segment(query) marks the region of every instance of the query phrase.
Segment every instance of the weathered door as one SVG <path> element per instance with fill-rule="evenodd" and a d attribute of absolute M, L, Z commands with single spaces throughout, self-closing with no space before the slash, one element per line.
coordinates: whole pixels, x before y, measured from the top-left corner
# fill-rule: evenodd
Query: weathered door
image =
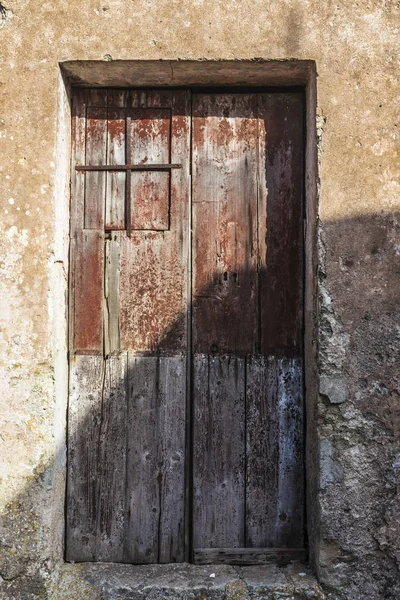
<path fill-rule="evenodd" d="M 304 504 L 302 332 L 303 224 L 303 95 L 299 93 L 192 93 L 188 91 L 77 90 L 74 95 L 71 224 L 70 348 L 70 394 L 68 428 L 67 559 L 77 561 L 99 560 L 141 563 L 180 562 L 189 556 L 200 563 L 215 560 L 251 561 L 267 549 L 303 548 Z"/>

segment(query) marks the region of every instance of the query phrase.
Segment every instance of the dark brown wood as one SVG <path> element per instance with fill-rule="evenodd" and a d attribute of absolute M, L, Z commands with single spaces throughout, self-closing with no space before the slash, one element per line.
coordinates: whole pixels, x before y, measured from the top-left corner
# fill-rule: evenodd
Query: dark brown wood
<path fill-rule="evenodd" d="M 265 244 L 260 249 L 260 317 L 261 351 L 262 355 L 289 356 L 300 356 L 302 351 L 303 311 L 303 194 L 304 177 L 303 170 L 304 139 L 303 110 L 304 96 L 300 93 L 274 93 L 272 94 L 259 94 L 258 100 L 260 151 L 260 180 L 261 184 L 260 197 L 267 193 L 266 224 L 260 219 L 260 238 L 262 243 L 265 238 Z"/>
<path fill-rule="evenodd" d="M 259 548 L 255 549 L 251 548 L 199 548 L 194 550 L 194 562 L 197 564 L 230 564 L 243 566 L 250 565 L 259 565 L 273 563 L 284 566 L 293 561 L 306 561 L 307 553 L 304 548 Z"/>
<path fill-rule="evenodd" d="M 257 341 L 257 111 L 256 96 L 247 94 L 194 94 L 193 99 L 193 189 L 192 193 L 193 207 L 193 348 L 195 353 L 226 352 L 246 353 L 254 351 Z"/>

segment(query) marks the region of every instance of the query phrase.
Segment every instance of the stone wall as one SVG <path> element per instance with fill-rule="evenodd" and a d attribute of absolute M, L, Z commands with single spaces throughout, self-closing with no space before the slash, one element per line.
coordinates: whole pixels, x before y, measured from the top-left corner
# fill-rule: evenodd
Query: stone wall
<path fill-rule="evenodd" d="M 64 168 L 69 155 L 68 104 L 59 63 L 72 60 L 187 59 L 307 59 L 315 61 L 317 70 L 317 128 L 319 160 L 319 288 L 318 339 L 319 401 L 316 417 L 318 442 L 314 449 L 319 465 L 319 482 L 314 491 L 314 564 L 321 582 L 350 600 L 400 598 L 400 416 L 398 359 L 400 347 L 399 312 L 399 101 L 398 64 L 400 9 L 398 0 L 376 0 L 357 2 L 207 0 L 114 0 L 62 1 L 3 0 L 4 8 L 0 15 L 0 96 L 1 297 L 0 320 L 1 352 L 0 473 L 0 599 L 52 598 L 63 551 L 65 458 L 66 330 L 65 309 L 68 269 L 68 183 Z"/>

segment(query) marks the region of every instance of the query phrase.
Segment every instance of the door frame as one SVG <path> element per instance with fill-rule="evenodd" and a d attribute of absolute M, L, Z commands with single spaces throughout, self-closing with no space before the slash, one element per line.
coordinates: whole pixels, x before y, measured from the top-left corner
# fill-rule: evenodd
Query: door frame
<path fill-rule="evenodd" d="M 70 180 L 69 145 L 64 142 L 70 126 L 70 103 L 72 87 L 127 87 L 131 88 L 150 87 L 219 88 L 224 89 L 245 87 L 255 92 L 260 86 L 286 89 L 295 86 L 304 88 L 306 109 L 305 120 L 305 161 L 304 194 L 305 202 L 304 247 L 304 362 L 306 429 L 306 523 L 311 564 L 315 563 L 318 535 L 317 478 L 318 472 L 317 449 L 316 411 L 318 389 L 317 366 L 317 282 L 316 278 L 317 256 L 317 228 L 318 170 L 316 124 L 317 91 L 315 62 L 310 60 L 268 60 L 256 59 L 237 61 L 186 61 L 182 60 L 160 61 L 135 60 L 106 62 L 102 61 L 67 61 L 60 64 L 59 137 L 57 144 L 62 150 L 57 166 L 60 179 L 59 188 L 56 195 L 58 208 L 66 214 L 66 197 L 69 205 L 69 193 L 66 182 Z M 59 369 L 59 405 L 68 406 L 68 384 L 65 385 L 65 373 L 66 359 Z M 68 237 L 69 223 L 65 232 L 65 218 L 60 226 L 62 235 Z"/>

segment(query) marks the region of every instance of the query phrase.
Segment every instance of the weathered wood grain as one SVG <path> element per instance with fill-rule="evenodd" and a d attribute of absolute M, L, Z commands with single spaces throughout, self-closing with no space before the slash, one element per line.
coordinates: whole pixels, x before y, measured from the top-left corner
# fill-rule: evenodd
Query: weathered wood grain
<path fill-rule="evenodd" d="M 194 402 L 193 413 L 193 542 L 195 548 L 216 547 L 244 547 L 245 522 L 245 359 L 227 355 L 218 355 L 214 357 L 205 355 L 195 355 L 193 359 L 193 398 Z"/>
<path fill-rule="evenodd" d="M 117 232 L 111 232 L 105 242 L 105 262 L 104 285 L 104 352 L 106 356 L 112 353 L 116 352 L 120 349 L 119 332 L 119 275 L 120 271 L 119 256 L 121 234 Z"/>
<path fill-rule="evenodd" d="M 77 232 L 73 247 L 74 252 L 73 287 L 74 295 L 73 316 L 73 351 L 78 353 L 82 352 L 96 354 L 103 353 L 103 321 L 104 277 L 104 236 L 101 231 L 91 230 L 82 230 Z"/>
<path fill-rule="evenodd" d="M 98 512 L 97 491 L 98 445 L 100 430 L 103 394 L 104 368 L 104 361 L 102 356 L 74 356 L 70 362 L 69 402 L 68 413 L 68 450 L 66 556 L 67 560 L 80 561 L 89 561 L 96 560 L 98 556 L 97 535 L 97 516 Z"/>
<path fill-rule="evenodd" d="M 304 546 L 304 483 L 305 472 L 304 449 L 304 410 L 303 387 L 303 359 L 281 359 L 279 363 L 278 412 L 278 439 L 279 457 L 277 499 L 277 513 L 275 527 L 274 546 Z"/>
<path fill-rule="evenodd" d="M 269 547 L 304 546 L 304 442 L 302 361 L 294 359 L 279 359 L 272 357 L 252 357 L 247 360 L 246 395 L 246 428 L 247 436 L 246 518 L 247 532 L 246 547 Z"/>
<path fill-rule="evenodd" d="M 128 439 L 127 496 L 127 523 L 126 556 L 129 561 L 143 563 L 178 562 L 184 560 L 184 493 L 185 426 L 186 360 L 185 356 L 167 357 L 139 357 L 131 354 L 129 361 L 129 390 L 128 429 L 130 433 Z"/>
<path fill-rule="evenodd" d="M 128 162 L 134 164 L 164 164 L 170 162 L 170 154 L 171 110 L 154 108 L 137 108 L 129 110 L 128 133 L 129 137 Z M 131 230 L 169 230 L 170 176 L 170 172 L 139 171 L 131 173 Z"/>
<path fill-rule="evenodd" d="M 105 366 L 101 418 L 98 446 L 98 463 L 96 472 L 98 493 L 97 520 L 97 553 L 96 560 L 117 562 L 124 561 L 124 544 L 126 528 L 125 519 L 126 460 L 127 418 L 127 353 L 122 353 L 105 359 Z"/>
<path fill-rule="evenodd" d="M 277 410 L 279 378 L 279 368 L 276 359 L 259 356 L 252 356 L 247 359 L 246 372 L 246 541 L 246 546 L 252 548 L 274 546 L 274 541 L 277 510 L 277 493 L 279 461 L 279 427 Z"/>
<path fill-rule="evenodd" d="M 120 328 L 121 348 L 139 351 L 159 351 L 170 353 L 185 351 L 187 343 L 186 336 L 187 329 L 186 316 L 187 304 L 188 226 L 190 147 L 190 97 L 188 93 L 180 91 L 160 98 L 164 103 L 168 100 L 170 104 L 168 111 L 172 111 L 171 162 L 182 162 L 182 168 L 174 171 L 171 176 L 171 205 L 169 217 L 169 231 L 141 231 L 133 230 L 131 237 L 121 240 L 120 300 Z M 152 104 L 160 101 L 159 94 L 135 94 L 132 101 Z"/>
<path fill-rule="evenodd" d="M 259 162 L 260 180 L 260 198 L 264 198 L 266 185 L 267 197 L 267 216 L 266 229 L 260 213 L 260 240 L 265 239 L 265 244 L 260 249 L 260 315 L 261 351 L 262 355 L 289 356 L 299 356 L 302 350 L 303 312 L 303 219 L 304 139 L 303 110 L 304 96 L 300 93 L 273 93 L 258 95 L 258 105 L 260 148 Z"/>
<path fill-rule="evenodd" d="M 70 369 L 70 388 L 67 504 L 68 508 L 67 535 L 67 558 L 77 561 L 107 560 L 119 562 L 123 560 L 125 528 L 124 517 L 125 500 L 126 430 L 127 401 L 126 396 L 126 378 L 127 364 L 126 353 L 105 360 L 101 357 L 85 356 L 74 356 Z"/>
<path fill-rule="evenodd" d="M 88 105 L 87 107 L 86 130 L 86 165 L 102 165 L 106 164 L 107 158 L 107 109 Z M 104 229 L 104 224 L 105 201 L 106 183 L 106 173 L 97 171 L 90 171 L 85 173 L 85 229 Z"/>
<path fill-rule="evenodd" d="M 256 96 L 247 94 L 194 94 L 193 99 L 193 192 L 193 336 L 194 352 L 209 353 L 212 346 L 217 352 L 249 353 L 255 350 L 257 341 L 257 130 L 257 115 Z"/>
<path fill-rule="evenodd" d="M 286 565 L 293 561 L 305 561 L 307 554 L 306 550 L 302 548 L 211 548 L 199 549 L 194 549 L 194 562 L 197 564 L 229 564 L 245 566 L 246 565 L 259 565 L 273 563 L 282 566 Z"/>
<path fill-rule="evenodd" d="M 125 229 L 125 213 L 126 173 L 122 172 L 109 172 L 106 174 L 107 180 L 106 191 L 105 214 L 105 229 L 110 230 L 120 229 L 121 230 Z M 111 165 L 122 165 L 126 163 L 126 111 L 123 109 L 109 108 L 107 112 L 107 157 L 106 164 Z"/>

